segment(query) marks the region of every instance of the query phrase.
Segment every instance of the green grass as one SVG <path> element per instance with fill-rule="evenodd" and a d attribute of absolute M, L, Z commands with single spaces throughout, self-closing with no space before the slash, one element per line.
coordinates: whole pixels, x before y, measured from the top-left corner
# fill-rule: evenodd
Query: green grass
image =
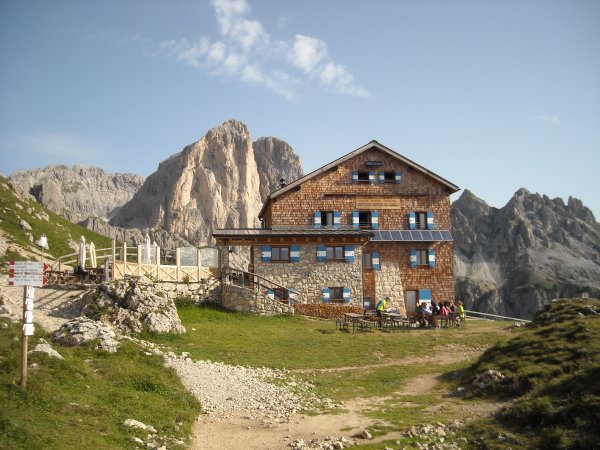
<path fill-rule="evenodd" d="M 127 428 L 122 423 L 127 419 L 132 418 L 155 427 L 159 435 L 186 440 L 190 433 L 192 424 L 200 408 L 198 401 L 184 389 L 173 370 L 164 368 L 161 357 L 145 355 L 142 349 L 127 341 L 122 341 L 118 352 L 114 354 L 83 348 L 57 348 L 65 359 L 59 360 L 40 353 L 29 354 L 29 364 L 37 364 L 38 368 L 29 370 L 26 392 L 20 388 L 20 338 L 18 325 L 10 324 L 8 328 L 0 328 L 0 430 L 0 448 L 21 449 L 65 449 L 69 448 L 128 449 L 137 448 L 131 440 L 135 436 L 146 439 L 148 433 Z M 41 334 L 36 334 L 30 342 L 30 348 L 34 347 Z M 166 442 L 168 448 L 178 448 L 168 438 Z"/>
<path fill-rule="evenodd" d="M 265 366 L 274 368 L 301 369 L 320 369 L 378 364 L 391 359 L 400 359 L 417 355 L 426 355 L 434 350 L 434 346 L 441 343 L 458 344 L 473 348 L 487 347 L 509 333 L 502 331 L 507 324 L 475 321 L 470 322 L 468 329 L 418 330 L 386 332 L 341 332 L 336 330 L 332 321 L 295 316 L 265 317 L 242 313 L 229 313 L 210 307 L 183 307 L 178 310 L 181 319 L 188 332 L 183 335 L 145 335 L 147 339 L 170 346 L 178 352 L 187 351 L 194 358 L 258 367 Z M 491 328 L 498 333 L 489 333 Z"/>
<path fill-rule="evenodd" d="M 512 403 L 501 411 L 495 420 L 483 421 L 474 427 L 476 433 L 493 436 L 495 427 L 507 428 L 519 435 L 533 446 L 541 448 L 593 448 L 600 445 L 599 423 L 600 413 L 600 315 L 579 316 L 578 312 L 587 305 L 593 305 L 600 314 L 600 303 L 596 300 L 561 300 L 553 303 L 537 314 L 533 323 L 512 340 L 499 344 L 488 350 L 477 363 L 464 372 L 464 383 L 471 383 L 476 374 L 488 369 L 499 370 L 505 375 L 504 379 L 492 385 L 483 392 L 474 391 L 474 395 L 513 399 Z M 534 437 L 531 430 L 535 430 Z"/>
<path fill-rule="evenodd" d="M 33 199 L 19 199 L 8 185 L 7 177 L 0 176 L 0 214 L 1 218 L 0 227 L 6 232 L 6 236 L 14 243 L 25 249 L 39 253 L 39 249 L 29 239 L 27 233 L 20 225 L 21 220 L 25 220 L 32 228 L 31 234 L 36 242 L 43 233 L 48 238 L 49 250 L 45 253 L 54 258 L 76 252 L 69 245 L 70 241 L 78 243 L 81 235 L 85 236 L 87 242 L 93 241 L 97 249 L 111 247 L 111 239 L 98 234 L 79 225 L 70 222 L 56 214 L 47 210 Z M 6 270 L 5 266 L 8 261 L 24 259 L 23 257 L 13 252 L 9 252 L 0 259 L 0 270 Z M 44 213 L 48 215 L 48 221 L 43 218 Z"/>
<path fill-rule="evenodd" d="M 600 323 L 595 317 L 576 318 L 577 303 L 555 303 L 529 327 L 510 329 L 505 322 L 470 321 L 467 328 L 386 332 L 343 332 L 336 330 L 333 321 L 295 316 L 264 317 L 240 313 L 229 313 L 215 308 L 190 306 L 183 300 L 179 308 L 180 317 L 188 332 L 183 335 L 144 335 L 145 339 L 164 345 L 176 352 L 189 352 L 192 358 L 258 367 L 287 368 L 291 376 L 313 383 L 317 395 L 329 397 L 335 402 L 351 402 L 357 399 L 377 399 L 370 410 L 361 412 L 375 421 L 369 429 L 374 436 L 384 437 L 412 426 L 464 418 L 480 403 L 485 406 L 491 401 L 512 400 L 496 417 L 477 420 L 448 440 L 468 437 L 468 448 L 592 448 L 598 440 L 592 432 L 600 410 L 597 384 L 600 362 Z M 67 360 L 57 361 L 40 354 L 30 356 L 41 367 L 31 372 L 28 392 L 22 392 L 18 385 L 19 343 L 17 326 L 0 330 L 0 382 L 4 385 L 0 397 L 0 448 L 133 448 L 132 436 L 137 434 L 121 425 L 126 418 L 134 418 L 157 428 L 160 434 L 181 438 L 189 434 L 190 425 L 201 407 L 183 388 L 172 371 L 164 368 L 159 357 L 144 355 L 144 350 L 126 341 L 117 354 L 102 353 L 86 348 L 58 348 Z M 460 383 L 469 384 L 478 373 L 488 369 L 501 370 L 506 376 L 505 380 L 485 391 L 466 399 L 450 394 Z M 424 358 L 435 353 L 489 348 L 479 360 L 443 363 Z M 435 389 L 411 391 L 411 384 L 422 378 L 435 378 Z M 397 447 L 395 438 L 386 442 L 358 446 L 363 449 Z M 400 445 L 409 448 L 415 444 L 407 438 L 399 438 Z M 360 431 L 348 429 L 348 435 Z"/>

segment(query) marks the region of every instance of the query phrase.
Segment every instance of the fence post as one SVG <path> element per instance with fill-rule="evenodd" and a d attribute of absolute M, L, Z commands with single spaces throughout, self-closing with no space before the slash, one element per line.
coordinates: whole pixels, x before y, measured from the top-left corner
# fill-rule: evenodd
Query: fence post
<path fill-rule="evenodd" d="M 180 249 L 179 246 L 176 250 L 176 282 L 180 282 Z"/>
<path fill-rule="evenodd" d="M 200 282 L 201 270 L 201 252 L 200 248 L 197 248 L 197 282 Z"/>
<path fill-rule="evenodd" d="M 160 247 L 157 245 L 155 249 L 155 253 L 156 271 L 156 280 L 159 281 L 160 281 Z"/>
<path fill-rule="evenodd" d="M 141 256 L 142 247 L 139 243 L 137 246 L 137 265 L 136 272 L 137 276 L 141 276 L 141 268 L 142 254 Z"/>
<path fill-rule="evenodd" d="M 127 243 L 125 242 L 123 242 L 122 250 L 123 254 L 123 276 L 125 277 L 127 274 Z"/>

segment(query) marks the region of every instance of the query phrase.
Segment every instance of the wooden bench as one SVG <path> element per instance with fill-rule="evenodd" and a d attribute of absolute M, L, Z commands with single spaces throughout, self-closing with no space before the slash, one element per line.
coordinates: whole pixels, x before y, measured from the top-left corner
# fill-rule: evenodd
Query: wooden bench
<path fill-rule="evenodd" d="M 340 331 L 344 330 L 345 331 L 349 331 L 349 322 L 346 321 L 342 319 L 337 319 L 336 322 L 336 328 L 337 330 L 339 326 Z"/>

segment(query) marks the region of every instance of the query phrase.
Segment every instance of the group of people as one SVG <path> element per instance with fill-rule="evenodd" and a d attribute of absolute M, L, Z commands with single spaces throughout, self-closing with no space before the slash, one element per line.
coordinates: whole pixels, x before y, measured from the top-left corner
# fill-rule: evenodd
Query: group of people
<path fill-rule="evenodd" d="M 424 327 L 428 325 L 435 328 L 440 328 L 440 319 L 445 320 L 448 325 L 451 319 L 457 327 L 460 325 L 460 321 L 465 319 L 465 315 L 463 302 L 459 300 L 456 302 L 444 301 L 436 302 L 432 301 L 430 306 L 425 302 L 416 305 L 415 311 L 417 319 L 419 322 L 420 326 Z"/>

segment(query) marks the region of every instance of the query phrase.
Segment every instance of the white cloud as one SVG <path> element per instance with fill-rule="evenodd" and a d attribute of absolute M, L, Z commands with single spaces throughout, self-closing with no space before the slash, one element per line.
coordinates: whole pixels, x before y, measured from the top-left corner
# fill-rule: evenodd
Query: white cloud
<path fill-rule="evenodd" d="M 536 119 L 548 122 L 554 125 L 561 125 L 561 122 L 556 114 L 551 116 L 545 115 L 540 115 L 533 117 Z"/>
<path fill-rule="evenodd" d="M 355 83 L 353 76 L 346 67 L 332 60 L 328 53 L 327 44 L 318 38 L 297 34 L 292 41 L 273 39 L 260 22 L 250 17 L 251 9 L 246 0 L 211 0 L 210 5 L 214 8 L 220 39 L 216 41 L 204 35 L 194 42 L 184 39 L 160 42 L 156 54 L 166 56 L 215 76 L 225 77 L 238 80 L 245 83 L 264 87 L 290 100 L 298 96 L 297 91 L 300 87 L 315 82 L 335 92 L 345 95 L 368 97 L 370 92 Z"/>
<path fill-rule="evenodd" d="M 307 73 L 312 73 L 318 64 L 327 57 L 327 47 L 324 42 L 316 38 L 300 35 L 296 35 L 293 45 L 293 50 L 290 57 L 290 60 L 293 65 L 303 70 Z"/>

